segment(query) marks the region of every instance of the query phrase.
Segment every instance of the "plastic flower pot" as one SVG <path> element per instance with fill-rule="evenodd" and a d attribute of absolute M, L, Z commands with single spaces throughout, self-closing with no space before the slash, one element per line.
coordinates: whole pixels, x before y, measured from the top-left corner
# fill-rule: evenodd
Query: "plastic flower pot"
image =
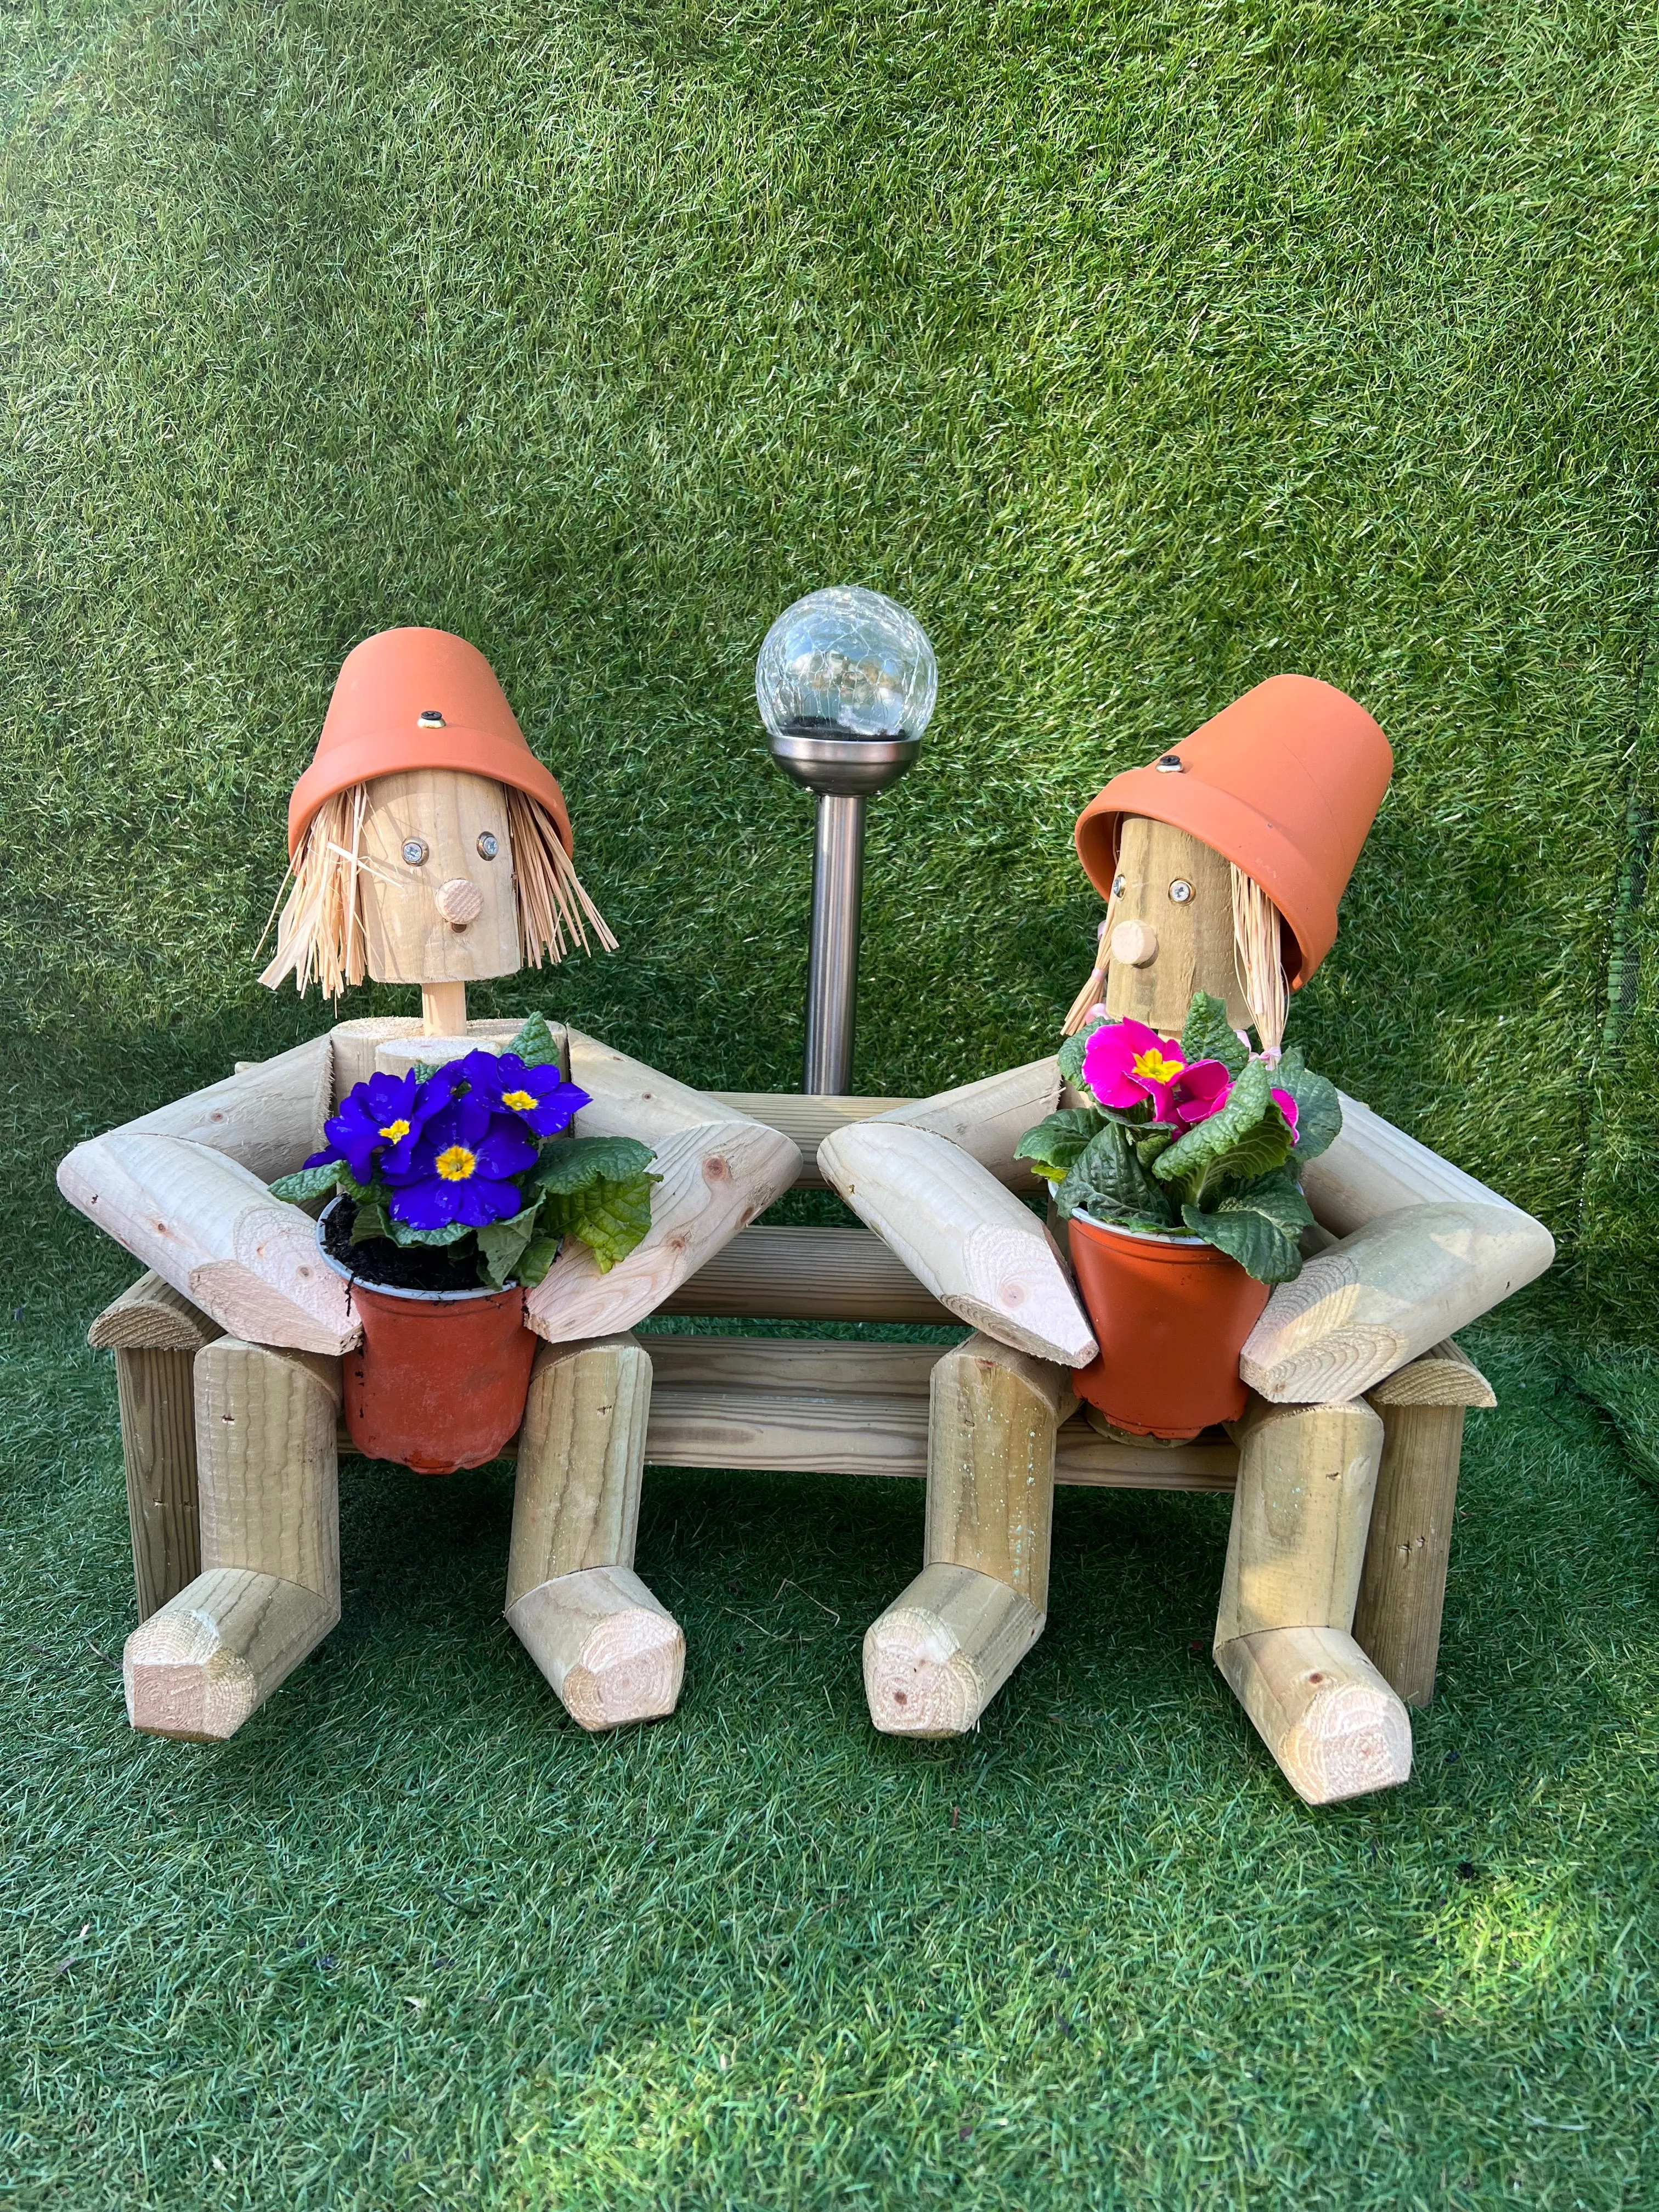
<path fill-rule="evenodd" d="M 343 1267 L 322 1242 L 326 1211 L 318 1227 L 318 1245 L 326 1263 L 349 1281 L 351 1304 L 363 1328 L 363 1344 L 343 1358 L 343 1413 L 352 1442 L 365 1456 L 402 1463 L 420 1474 L 444 1474 L 497 1458 L 522 1422 L 537 1340 L 523 1324 L 524 1289 L 430 1291 L 376 1285 Z"/>
<path fill-rule="evenodd" d="M 1094 1362 L 1073 1374 L 1073 1388 L 1120 1430 L 1169 1441 L 1188 1440 L 1210 1425 L 1237 1419 L 1244 1411 L 1249 1391 L 1238 1374 L 1240 1352 L 1270 1296 L 1270 1285 L 1256 1281 L 1232 1258 L 1200 1239 L 1157 1237 L 1100 1224 L 1079 1211 L 1070 1219 L 1070 1247 L 1075 1273 L 1101 1350 Z"/>

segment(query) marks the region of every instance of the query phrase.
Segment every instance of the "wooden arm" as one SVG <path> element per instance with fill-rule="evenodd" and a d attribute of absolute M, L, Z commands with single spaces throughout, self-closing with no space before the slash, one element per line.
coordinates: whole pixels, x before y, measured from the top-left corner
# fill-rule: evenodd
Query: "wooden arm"
<path fill-rule="evenodd" d="M 1053 1055 L 923 1099 L 895 1105 L 865 1126 L 911 1127 L 948 1139 L 1006 1182 L 1022 1188 L 1036 1187 L 1035 1174 L 1024 1162 L 1016 1163 L 1012 1153 L 1022 1135 L 1057 1107 L 1061 1085 L 1056 1060 Z"/>
<path fill-rule="evenodd" d="M 70 1201 L 233 1336 L 282 1348 L 338 1354 L 356 1346 L 361 1332 L 349 1312 L 345 1282 L 325 1267 L 316 1248 L 313 1222 L 302 1211 L 273 1198 L 257 1175 L 216 1149 L 179 1137 L 127 1128 L 76 1147 L 57 1170 L 59 1188 Z"/>
<path fill-rule="evenodd" d="M 265 1183 L 295 1170 L 323 1144 L 322 1125 L 331 1109 L 333 1056 L 331 1039 L 326 1033 L 267 1060 L 247 1064 L 231 1076 L 121 1126 L 112 1135 L 167 1137 L 207 1148 L 232 1160 Z"/>
<path fill-rule="evenodd" d="M 1554 1243 L 1542 1225 L 1507 1204 L 1445 1203 L 1407 1206 L 1379 1217 L 1307 1263 L 1298 1279 L 1275 1290 L 1243 1351 L 1240 1375 L 1261 1396 L 1275 1403 L 1336 1402 L 1356 1398 L 1543 1273 L 1553 1258 Z"/>
<path fill-rule="evenodd" d="M 1304 1191 L 1320 1224 L 1340 1238 L 1373 1220 L 1406 1207 L 1446 1203 L 1505 1209 L 1527 1222 L 1532 1219 L 1505 1199 L 1383 1119 L 1362 1103 L 1339 1093 L 1343 1119 L 1341 1132 L 1324 1153 L 1304 1169 Z"/>
<path fill-rule="evenodd" d="M 1042 1223 L 982 1164 L 942 1135 L 883 1118 L 837 1129 L 819 1145 L 819 1168 L 854 1212 L 878 1234 L 921 1283 L 962 1320 L 1018 1351 L 1074 1368 L 1088 1364 L 1098 1348 L 1054 1245 Z"/>

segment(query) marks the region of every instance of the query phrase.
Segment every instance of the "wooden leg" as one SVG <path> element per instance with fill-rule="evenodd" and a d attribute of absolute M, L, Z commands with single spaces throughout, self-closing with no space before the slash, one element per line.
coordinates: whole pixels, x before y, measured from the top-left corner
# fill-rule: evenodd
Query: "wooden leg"
<path fill-rule="evenodd" d="M 684 1632 L 632 1571 L 651 1391 L 651 1360 L 637 1340 L 623 1335 L 538 1348 L 520 1436 L 506 1607 L 507 1619 L 574 1719 L 590 1730 L 658 1717 L 673 1711 L 681 1690 L 685 1654 Z"/>
<path fill-rule="evenodd" d="M 928 1480 L 924 1571 L 867 1630 L 864 1644 L 864 1681 L 872 1722 L 883 1733 L 931 1737 L 960 1734 L 974 1727 L 988 1702 L 1042 1632 L 1046 1615 L 1057 1425 L 1074 1404 L 1066 1371 L 978 1334 L 937 1362 L 931 1376 Z"/>
<path fill-rule="evenodd" d="M 200 1486 L 201 1573 L 138 1627 L 125 1646 L 124 1673 L 129 1715 L 134 1728 L 165 1736 L 204 1741 L 226 1740 L 326 1634 L 339 1616 L 336 1427 L 341 1394 L 339 1359 L 222 1338 L 197 1354 L 194 1382 Z"/>
<path fill-rule="evenodd" d="M 138 1618 L 141 1623 L 187 1585 L 201 1570 L 192 1352 L 179 1350 L 122 1348 L 114 1352 Z"/>
<path fill-rule="evenodd" d="M 1257 1401 L 1238 1428 L 1240 1469 L 1214 1650 L 1216 1662 L 1291 1785 L 1306 1802 L 1320 1805 L 1405 1782 L 1410 1772 L 1412 1730 L 1402 1704 L 1350 1633 L 1382 1440 L 1382 1421 L 1364 1402 L 1281 1407 Z"/>
<path fill-rule="evenodd" d="M 1462 1406 L 1382 1406 L 1384 1439 L 1354 1626 L 1356 1638 L 1402 1699 L 1412 1705 L 1427 1705 L 1434 1692 L 1450 1537 L 1454 1517 L 1465 1416 Z"/>

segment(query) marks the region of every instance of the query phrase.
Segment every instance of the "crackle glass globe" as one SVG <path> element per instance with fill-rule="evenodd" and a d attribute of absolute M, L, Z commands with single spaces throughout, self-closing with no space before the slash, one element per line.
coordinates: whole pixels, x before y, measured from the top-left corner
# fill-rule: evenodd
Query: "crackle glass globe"
<path fill-rule="evenodd" d="M 937 691 L 937 667 L 932 647 L 916 619 L 894 600 L 866 587 L 836 586 L 810 593 L 784 611 L 766 635 L 756 666 L 756 695 L 762 718 L 773 737 L 835 732 L 862 738 L 920 738 L 933 714 Z"/>

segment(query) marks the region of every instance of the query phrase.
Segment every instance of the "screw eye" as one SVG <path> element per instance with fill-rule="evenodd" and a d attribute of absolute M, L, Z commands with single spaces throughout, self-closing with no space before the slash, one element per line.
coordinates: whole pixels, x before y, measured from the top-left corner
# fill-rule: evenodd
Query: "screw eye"
<path fill-rule="evenodd" d="M 1112 887 L 1112 895 L 1115 897 L 1121 897 L 1127 888 L 1127 876 L 1121 872 L 1115 877 Z"/>
<path fill-rule="evenodd" d="M 480 834 L 477 841 L 477 849 L 480 856 L 486 860 L 492 860 L 496 857 L 499 850 L 498 840 L 493 833 L 485 830 Z"/>
<path fill-rule="evenodd" d="M 1187 879 L 1176 878 L 1171 882 L 1169 890 L 1169 896 L 1173 902 L 1179 904 L 1188 902 L 1194 896 L 1194 886 Z"/>
<path fill-rule="evenodd" d="M 428 854 L 428 848 L 425 842 L 416 836 L 404 840 L 401 848 L 403 860 L 411 866 L 418 866 L 423 864 Z"/>

